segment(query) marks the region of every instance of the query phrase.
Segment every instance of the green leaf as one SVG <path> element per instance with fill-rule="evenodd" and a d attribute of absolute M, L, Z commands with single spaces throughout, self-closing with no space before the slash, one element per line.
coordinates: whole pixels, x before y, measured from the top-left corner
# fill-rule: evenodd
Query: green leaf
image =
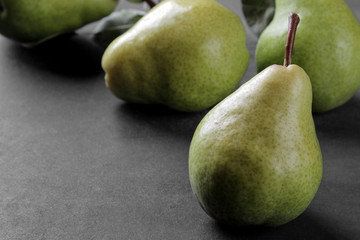
<path fill-rule="evenodd" d="M 256 36 L 259 36 L 261 33 L 266 27 L 269 24 L 273 17 L 275 10 L 275 0 L 242 0 L 242 6 L 244 15 L 249 26 Z"/>
<path fill-rule="evenodd" d="M 101 20 L 94 32 L 94 39 L 97 43 L 106 48 L 113 40 L 119 36 L 124 33 L 134 25 L 140 18 L 147 13 L 144 11 L 133 9 L 121 9 L 123 10 L 113 12 L 113 13 L 106 17 Z"/>

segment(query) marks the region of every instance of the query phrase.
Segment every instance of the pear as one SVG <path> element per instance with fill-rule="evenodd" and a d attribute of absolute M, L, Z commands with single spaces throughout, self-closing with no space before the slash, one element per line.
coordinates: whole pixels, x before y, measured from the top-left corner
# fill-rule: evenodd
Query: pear
<path fill-rule="evenodd" d="M 189 112 L 203 110 L 216 104 L 236 89 L 248 65 L 249 55 L 246 45 L 246 35 L 241 20 L 232 12 L 213 0 L 165 0 L 155 6 L 128 31 L 116 39 L 107 47 L 102 60 L 102 66 L 106 74 L 105 79 L 107 87 L 119 98 L 128 102 L 143 104 L 160 104 L 176 110 Z"/>
<path fill-rule="evenodd" d="M 302 20 L 301 25 L 297 34 L 297 39 L 294 49 L 295 55 L 292 61 L 303 68 L 307 73 L 311 79 L 313 92 L 313 112 L 325 112 L 336 108 L 342 105 L 352 97 L 360 86 L 360 68 L 355 66 L 360 66 L 360 24 L 352 12 L 343 0 L 315 0 L 311 1 L 299 0 L 276 0 L 276 9 L 274 17 L 272 21 L 260 36 L 256 51 L 256 63 L 258 71 L 260 71 L 274 63 L 282 64 L 283 46 L 287 30 L 287 27 L 284 23 L 288 13 L 292 11 L 298 13 Z"/>
<path fill-rule="evenodd" d="M 35 0 L 0 0 L 0 33 L 9 38 L 21 43 L 31 45 L 45 40 L 49 38 L 63 33 L 70 32 L 86 24 L 97 20 L 110 14 L 116 7 L 118 0 Z"/>
<path fill-rule="evenodd" d="M 322 156 L 319 143 L 317 138 L 311 109 L 312 103 L 312 91 L 310 79 L 304 70 L 298 66 L 290 63 L 292 55 L 287 53 L 285 66 L 272 65 L 259 73 L 209 111 L 199 124 L 192 139 L 189 152 L 189 176 L 192 189 L 200 204 L 208 215 L 220 222 L 232 225 L 254 225 L 277 226 L 287 223 L 297 217 L 307 208 L 317 192 L 322 176 Z"/>

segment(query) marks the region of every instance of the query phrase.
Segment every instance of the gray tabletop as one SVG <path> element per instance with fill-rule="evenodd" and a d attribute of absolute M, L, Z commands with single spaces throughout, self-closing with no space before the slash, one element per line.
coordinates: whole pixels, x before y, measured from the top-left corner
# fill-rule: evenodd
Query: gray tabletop
<path fill-rule="evenodd" d="M 88 38 L 79 36 L 67 36 L 47 42 L 36 48 L 26 49 L 0 36 L 0 235 L 0 239 L 24 239 L 29 240 L 52 239 L 97 239 L 101 240 L 120 239 L 225 239 L 360 239 L 360 91 L 345 105 L 331 112 L 314 116 L 324 161 L 324 174 L 322 183 L 314 200 L 306 211 L 294 221 L 277 228 L 231 228 L 217 224 L 203 212 L 193 195 L 188 180 L 188 151 L 193 132 L 206 111 L 194 113 L 180 113 L 160 107 L 127 104 L 115 98 L 105 87 L 100 62 L 103 51 Z M 249 33 L 248 46 L 251 53 L 250 64 L 242 82 L 246 81 L 256 74 L 254 56 L 256 38 Z M 241 16 L 240 4 L 232 0 L 225 0 L 221 2 Z M 358 0 L 347 0 L 359 19 L 360 4 Z"/>

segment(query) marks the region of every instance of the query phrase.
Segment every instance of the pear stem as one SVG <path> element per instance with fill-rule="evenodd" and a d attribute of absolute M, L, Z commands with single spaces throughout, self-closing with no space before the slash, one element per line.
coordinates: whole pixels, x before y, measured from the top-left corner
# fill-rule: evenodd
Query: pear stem
<path fill-rule="evenodd" d="M 291 63 L 293 53 L 293 49 L 294 45 L 296 32 L 298 25 L 300 21 L 300 17 L 295 13 L 290 13 L 289 18 L 289 23 L 287 40 L 286 44 L 285 49 L 284 66 L 286 67 L 290 65 Z"/>
<path fill-rule="evenodd" d="M 154 1 L 150 0 L 145 0 L 145 2 L 151 7 L 149 8 L 153 8 L 156 4 Z"/>

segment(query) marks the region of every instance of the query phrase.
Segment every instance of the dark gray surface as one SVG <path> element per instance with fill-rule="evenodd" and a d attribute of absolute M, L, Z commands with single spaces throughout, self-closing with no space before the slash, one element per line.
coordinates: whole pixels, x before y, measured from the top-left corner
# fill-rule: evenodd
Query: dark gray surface
<path fill-rule="evenodd" d="M 288 239 L 360 239 L 360 91 L 345 105 L 333 111 L 315 116 L 316 127 L 324 158 L 324 177 L 318 193 L 306 212 L 290 223 L 278 228 L 242 228 L 234 229 L 218 225 L 204 213 L 193 196 L 188 182 L 188 149 L 193 132 L 206 111 L 195 113 L 181 113 L 158 107 L 147 107 L 127 104 L 115 98 L 105 87 L 100 62 L 102 51 L 87 39 L 75 36 L 51 41 L 37 48 L 27 50 L 0 36 L 0 227 L 0 239 L 25 239 L 29 240 L 48 239 L 98 239 L 102 240 L 119 239 Z M 252 54 L 248 70 L 242 81 L 250 79 L 255 73 L 253 53 L 257 42 L 249 37 L 249 49 Z M 348 2 L 358 14 L 360 8 L 359 3 L 354 0 Z M 224 1 L 228 7 L 230 2 Z"/>

